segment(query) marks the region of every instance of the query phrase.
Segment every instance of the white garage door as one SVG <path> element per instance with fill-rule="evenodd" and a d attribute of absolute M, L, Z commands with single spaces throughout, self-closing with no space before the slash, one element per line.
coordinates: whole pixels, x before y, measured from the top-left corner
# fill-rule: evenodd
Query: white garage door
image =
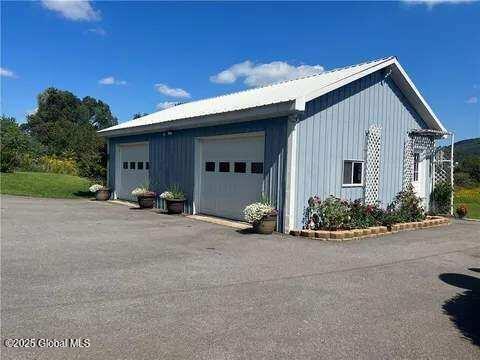
<path fill-rule="evenodd" d="M 149 147 L 148 143 L 137 143 L 131 144 L 117 145 L 117 167 L 115 185 L 116 197 L 120 199 L 131 200 L 135 201 L 136 197 L 132 196 L 131 192 L 134 188 L 148 184 L 149 178 Z"/>
<path fill-rule="evenodd" d="M 232 219 L 243 220 L 243 210 L 245 206 L 260 199 L 262 191 L 264 164 L 264 134 L 259 135 L 222 138 L 209 138 L 201 140 L 201 163 L 200 197 L 199 212 Z"/>

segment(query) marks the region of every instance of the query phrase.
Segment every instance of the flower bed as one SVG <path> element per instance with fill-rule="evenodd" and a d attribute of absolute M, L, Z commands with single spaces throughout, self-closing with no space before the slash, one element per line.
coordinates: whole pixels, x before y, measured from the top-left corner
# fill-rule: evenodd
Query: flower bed
<path fill-rule="evenodd" d="M 448 219 L 440 217 L 427 217 L 424 210 L 421 199 L 417 197 L 411 185 L 396 195 L 393 201 L 384 209 L 377 204 L 365 204 L 361 198 L 354 201 L 344 200 L 331 196 L 323 200 L 316 196 L 310 198 L 304 214 L 304 223 L 303 230 L 295 230 L 291 232 L 292 235 L 309 237 L 309 238 L 338 240 L 358 238 L 405 230 L 434 226 L 449 223 Z"/>
<path fill-rule="evenodd" d="M 423 221 L 402 223 L 393 224 L 389 228 L 385 226 L 375 226 L 362 229 L 340 230 L 333 231 L 323 230 L 293 230 L 289 233 L 294 236 L 301 236 L 317 240 L 334 241 L 352 240 L 389 234 L 398 232 L 425 228 L 450 224 L 450 220 L 448 218 L 436 216 L 432 216 Z"/>

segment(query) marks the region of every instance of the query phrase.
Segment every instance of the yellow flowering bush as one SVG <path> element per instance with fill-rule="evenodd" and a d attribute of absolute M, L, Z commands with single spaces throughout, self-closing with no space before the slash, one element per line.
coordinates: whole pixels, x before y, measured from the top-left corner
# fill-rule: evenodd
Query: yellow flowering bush
<path fill-rule="evenodd" d="M 74 159 L 70 158 L 62 158 L 52 155 L 46 155 L 38 158 L 38 166 L 41 171 L 46 172 L 63 174 L 74 175 L 78 175 L 78 170 L 77 165 Z"/>

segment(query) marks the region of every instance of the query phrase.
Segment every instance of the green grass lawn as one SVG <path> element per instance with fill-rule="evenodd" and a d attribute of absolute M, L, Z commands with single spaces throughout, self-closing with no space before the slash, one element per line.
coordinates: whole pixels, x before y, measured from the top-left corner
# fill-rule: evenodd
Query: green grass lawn
<path fill-rule="evenodd" d="M 454 210 L 460 204 L 466 204 L 468 209 L 467 217 L 469 218 L 480 219 L 480 187 L 471 189 L 463 188 L 458 188 L 455 190 L 454 205 L 455 203 Z"/>
<path fill-rule="evenodd" d="M 0 192 L 2 194 L 19 195 L 37 197 L 60 198 L 85 198 L 93 195 L 88 190 L 91 183 L 88 179 L 75 176 L 51 173 L 29 172 L 16 172 L 14 173 L 0 173 L 0 180 L 1 185 Z"/>

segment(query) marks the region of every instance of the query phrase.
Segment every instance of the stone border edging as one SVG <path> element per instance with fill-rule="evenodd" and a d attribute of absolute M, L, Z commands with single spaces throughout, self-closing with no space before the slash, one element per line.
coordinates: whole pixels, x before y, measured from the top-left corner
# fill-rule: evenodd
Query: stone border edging
<path fill-rule="evenodd" d="M 374 237 L 394 233 L 401 231 L 406 231 L 438 226 L 446 225 L 450 224 L 450 220 L 448 218 L 436 216 L 432 216 L 421 222 L 399 223 L 392 225 L 390 230 L 385 226 L 371 227 L 363 229 L 343 230 L 336 231 L 318 230 L 291 230 L 289 235 L 304 237 L 317 240 L 332 241 L 339 241 L 360 239 L 370 237 Z"/>

